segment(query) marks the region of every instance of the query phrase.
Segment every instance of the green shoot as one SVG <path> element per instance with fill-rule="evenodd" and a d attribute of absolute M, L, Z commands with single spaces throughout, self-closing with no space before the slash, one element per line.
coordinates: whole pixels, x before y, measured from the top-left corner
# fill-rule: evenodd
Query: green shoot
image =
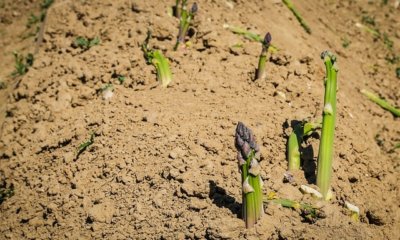
<path fill-rule="evenodd" d="M 246 30 L 239 27 L 233 26 L 225 23 L 223 27 L 229 30 L 235 34 L 241 35 L 250 40 L 254 41 L 259 42 L 262 44 L 264 44 L 264 38 L 257 34 Z M 268 50 L 269 52 L 273 53 L 278 51 L 278 48 L 270 44 Z"/>
<path fill-rule="evenodd" d="M 119 75 L 118 78 L 117 78 L 120 84 L 123 84 L 126 78 L 125 76 Z"/>
<path fill-rule="evenodd" d="M 270 46 L 271 38 L 271 34 L 268 32 L 265 36 L 265 37 L 262 44 L 262 49 L 261 53 L 259 57 L 259 61 L 258 66 L 256 79 L 266 79 L 266 72 L 265 68 L 267 59 L 268 51 L 268 50 Z"/>
<path fill-rule="evenodd" d="M 27 28 L 30 28 L 41 20 L 40 17 L 41 16 L 37 16 L 33 14 L 32 13 L 28 19 L 28 23 L 26 25 Z"/>
<path fill-rule="evenodd" d="M 379 97 L 373 93 L 368 91 L 369 90 L 362 89 L 361 92 L 364 95 L 369 99 L 374 102 L 380 106 L 384 109 L 390 111 L 394 116 L 399 117 L 400 117 L 400 109 L 398 108 L 396 108 L 383 99 Z"/>
<path fill-rule="evenodd" d="M 44 10 L 48 9 L 52 4 L 53 4 L 54 0 L 43 0 L 42 4 L 41 5 L 41 9 Z"/>
<path fill-rule="evenodd" d="M 380 37 L 380 33 L 376 30 L 360 23 L 356 23 L 356 27 L 357 27 L 367 32 L 368 32 L 373 35 L 374 38 L 378 38 Z"/>
<path fill-rule="evenodd" d="M 235 145 L 238 152 L 237 156 L 242 177 L 242 197 L 243 217 L 247 228 L 254 226 L 263 214 L 263 200 L 262 187 L 263 183 L 260 174 L 261 169 L 258 161 L 260 157 L 260 151 L 259 147 L 256 143 L 254 135 L 250 129 L 246 127 L 243 123 L 239 122 L 236 129 L 235 140 Z"/>
<path fill-rule="evenodd" d="M 363 15 L 362 18 L 362 23 L 367 24 L 373 26 L 375 26 L 375 18 L 368 15 Z"/>
<path fill-rule="evenodd" d="M 100 92 L 103 92 L 109 90 L 113 90 L 113 88 L 114 88 L 112 84 L 108 83 L 109 84 L 106 84 L 100 88 Z"/>
<path fill-rule="evenodd" d="M 92 38 L 94 39 L 90 39 L 83 37 L 80 36 L 76 38 L 73 44 L 74 47 L 78 47 L 84 50 L 88 50 L 90 48 L 99 44 L 100 43 L 100 39 L 98 37 Z"/>
<path fill-rule="evenodd" d="M 0 82 L 0 91 L 2 89 L 6 89 L 7 88 L 7 84 L 5 82 L 1 81 Z"/>
<path fill-rule="evenodd" d="M 29 53 L 25 58 L 21 53 L 21 55 L 17 52 L 13 52 L 14 57 L 15 61 L 15 69 L 13 73 L 10 75 L 14 76 L 12 77 L 21 76 L 28 72 L 30 66 L 32 66 L 34 61 L 34 57 L 33 54 Z"/>
<path fill-rule="evenodd" d="M 162 87 L 167 87 L 172 80 L 172 76 L 171 71 L 169 65 L 168 59 L 164 57 L 164 55 L 159 50 L 155 50 L 149 49 L 148 44 L 151 37 L 151 33 L 152 32 L 148 31 L 146 39 L 142 45 L 142 49 L 144 53 L 144 56 L 146 60 L 147 64 L 152 64 L 156 69 L 157 74 L 157 78 L 160 83 Z"/>
<path fill-rule="evenodd" d="M 0 189 L 0 204 L 1 204 L 8 198 L 12 197 L 14 194 L 14 189 L 13 185 L 12 185 L 8 187 L 7 187 L 5 183 L 3 184 L 1 184 Z"/>
<path fill-rule="evenodd" d="M 84 152 L 88 147 L 94 143 L 94 136 L 95 136 L 94 132 L 92 132 L 89 139 L 82 143 L 82 145 L 81 143 L 77 149 L 76 159 L 78 158 L 80 154 Z"/>
<path fill-rule="evenodd" d="M 194 17 L 194 16 L 198 10 L 198 8 L 197 3 L 194 3 L 189 11 L 186 10 L 186 0 L 182 0 L 182 6 L 180 12 L 180 18 L 179 33 L 177 39 L 174 49 L 176 51 L 181 43 L 184 48 L 185 46 L 185 38 L 187 34 L 190 24 L 190 23 Z"/>
<path fill-rule="evenodd" d="M 300 168 L 300 156 L 301 158 L 300 151 L 300 146 L 304 138 L 311 135 L 316 130 L 322 127 L 320 123 L 316 123 L 303 121 L 302 123 L 295 126 L 294 127 L 293 131 L 290 135 L 288 141 L 288 148 L 287 153 L 289 166 L 288 167 L 289 170 L 299 170 Z"/>
<path fill-rule="evenodd" d="M 342 38 L 342 47 L 345 48 L 349 47 L 351 43 L 351 41 L 346 37 L 344 38 Z"/>
<path fill-rule="evenodd" d="M 394 42 L 390 39 L 388 34 L 387 33 L 383 33 L 383 39 L 384 43 L 386 46 L 388 50 L 393 50 L 393 48 Z"/>
<path fill-rule="evenodd" d="M 395 144 L 391 150 L 388 152 L 393 152 L 397 149 L 400 149 L 400 141 L 399 143 Z"/>
<path fill-rule="evenodd" d="M 288 148 L 287 152 L 288 156 L 288 161 L 289 165 L 288 167 L 289 171 L 294 170 L 299 170 L 300 168 L 301 163 L 300 158 L 300 139 L 296 133 L 296 130 L 290 134 L 288 141 Z"/>
<path fill-rule="evenodd" d="M 311 34 L 311 29 L 305 21 L 297 10 L 294 6 L 291 0 L 282 0 L 285 5 L 290 9 L 295 16 L 297 20 L 298 20 L 300 24 L 308 34 Z"/>
<path fill-rule="evenodd" d="M 317 184 L 324 199 L 328 201 L 331 197 L 330 183 L 331 184 L 332 165 L 333 151 L 334 135 L 336 115 L 336 103 L 337 81 L 337 75 L 338 69 L 335 56 L 331 53 L 325 50 L 321 55 L 321 57 L 325 63 L 326 71 L 325 86 L 324 105 L 321 137 L 319 149 L 317 177 Z"/>
<path fill-rule="evenodd" d="M 303 217 L 304 221 L 311 223 L 315 223 L 318 219 L 325 218 L 326 216 L 324 212 L 319 208 L 308 204 L 298 202 L 293 200 L 287 199 L 282 199 L 272 198 L 268 197 L 268 199 L 264 199 L 265 204 L 269 204 L 271 203 L 281 205 L 281 206 L 286 208 L 290 208 L 296 211 L 299 211 L 301 216 Z"/>

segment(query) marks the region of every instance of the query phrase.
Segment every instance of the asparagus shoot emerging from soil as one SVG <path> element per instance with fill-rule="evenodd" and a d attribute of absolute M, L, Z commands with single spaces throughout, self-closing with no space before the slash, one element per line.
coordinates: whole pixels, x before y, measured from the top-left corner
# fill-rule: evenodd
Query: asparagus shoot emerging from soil
<path fill-rule="evenodd" d="M 300 168 L 300 146 L 302 142 L 304 137 L 309 136 L 317 129 L 321 128 L 321 124 L 319 123 L 309 122 L 303 121 L 302 123 L 295 126 L 292 133 L 289 135 L 288 144 L 288 150 L 287 154 L 288 158 L 289 166 L 288 165 L 289 170 L 299 170 Z"/>
<path fill-rule="evenodd" d="M 81 144 L 79 146 L 77 150 L 76 159 L 78 158 L 81 153 L 85 151 L 88 147 L 94 143 L 94 138 L 95 134 L 92 132 L 89 139 Z"/>
<path fill-rule="evenodd" d="M 300 140 L 298 136 L 298 134 L 296 134 L 296 130 L 290 134 L 288 141 L 288 159 L 289 165 L 288 167 L 289 171 L 292 170 L 299 170 L 300 168 L 300 152 L 299 148 L 300 144 Z"/>
<path fill-rule="evenodd" d="M 255 137 L 251 130 L 244 125 L 243 123 L 239 122 L 236 129 L 235 140 L 235 145 L 238 152 L 237 159 L 238 159 L 242 177 L 242 198 L 243 216 L 247 229 L 251 227 L 259 220 L 263 213 L 263 203 L 262 190 L 261 190 L 263 182 L 260 176 L 260 166 L 258 162 L 260 155 L 260 151 L 259 147 L 256 143 Z"/>
<path fill-rule="evenodd" d="M 149 49 L 148 44 L 151 37 L 151 33 L 152 32 L 148 31 L 146 39 L 144 43 L 142 44 L 142 48 L 147 64 L 152 64 L 156 69 L 157 74 L 157 78 L 160 83 L 162 87 L 167 87 L 168 85 L 172 80 L 172 76 L 171 71 L 169 65 L 168 59 L 164 57 L 164 55 L 159 50 L 155 50 Z"/>
<path fill-rule="evenodd" d="M 34 58 L 33 54 L 30 53 L 25 57 L 17 52 L 13 52 L 15 63 L 15 71 L 13 71 L 11 75 L 14 77 L 19 76 L 21 76 L 28 72 L 29 68 L 33 65 L 34 59 Z"/>
<path fill-rule="evenodd" d="M 400 117 L 400 109 L 396 108 L 387 102 L 368 90 L 362 89 L 361 92 L 364 95 L 369 99 L 374 102 L 380 106 L 384 109 L 390 111 L 394 116 L 399 117 Z"/>
<path fill-rule="evenodd" d="M 180 44 L 185 44 L 185 38 L 186 36 L 191 22 L 198 9 L 197 3 L 194 3 L 189 11 L 186 10 L 186 2 L 187 1 L 183 0 L 180 14 L 180 18 L 179 31 L 176 44 L 174 48 L 175 52 L 177 50 Z"/>
<path fill-rule="evenodd" d="M 80 36 L 78 36 L 73 43 L 73 47 L 75 47 L 80 48 L 84 50 L 88 50 L 90 48 L 99 44 L 100 44 L 100 39 L 98 37 L 92 38 L 94 39 L 90 39 Z"/>
<path fill-rule="evenodd" d="M 257 75 L 256 79 L 264 79 L 266 78 L 266 74 L 265 67 L 267 59 L 268 50 L 270 46 L 271 40 L 271 34 L 268 32 L 265 36 L 265 37 L 262 43 L 262 50 L 259 59 L 258 67 L 257 71 Z"/>
<path fill-rule="evenodd" d="M 282 0 L 285 5 L 290 9 L 295 16 L 297 20 L 298 20 L 300 24 L 308 34 L 311 34 L 311 30 L 310 28 L 301 16 L 297 10 L 294 6 L 291 0 Z"/>
<path fill-rule="evenodd" d="M 332 53 L 325 51 L 320 55 L 325 64 L 326 70 L 325 86 L 324 105 L 322 127 L 321 137 L 319 149 L 318 161 L 317 180 L 317 184 L 320 190 L 322 195 L 325 200 L 329 200 L 331 196 L 330 186 L 332 169 L 333 147 L 336 113 L 336 102 L 337 80 L 337 74 L 338 70 L 336 62 L 336 58 Z"/>

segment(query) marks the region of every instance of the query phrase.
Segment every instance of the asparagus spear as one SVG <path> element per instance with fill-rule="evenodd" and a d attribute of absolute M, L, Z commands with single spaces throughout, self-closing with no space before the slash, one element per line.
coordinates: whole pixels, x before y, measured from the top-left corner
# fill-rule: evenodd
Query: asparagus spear
<path fill-rule="evenodd" d="M 383 99 L 379 98 L 378 96 L 373 93 L 368 91 L 369 90 L 362 89 L 361 92 L 364 95 L 372 101 L 374 102 L 383 108 L 391 112 L 394 116 L 399 117 L 400 117 L 400 109 L 396 108 Z"/>
<path fill-rule="evenodd" d="M 338 70 L 336 62 L 336 57 L 331 53 L 325 50 L 321 55 L 321 57 L 324 61 L 326 69 L 325 89 L 324 104 L 322 128 L 321 138 L 320 142 L 318 160 L 317 180 L 317 184 L 320 189 L 322 195 L 325 200 L 331 199 L 330 187 L 332 168 L 333 148 L 334 136 L 336 113 L 336 102 L 337 80 L 337 72 Z"/>
<path fill-rule="evenodd" d="M 180 14 L 181 14 L 180 18 L 179 33 L 178 35 L 176 44 L 174 48 L 175 52 L 177 50 L 180 44 L 184 44 L 185 42 L 185 38 L 187 34 L 188 28 L 189 30 L 190 23 L 194 16 L 198 10 L 198 8 L 197 3 L 193 3 L 192 7 L 191 7 L 190 11 L 187 11 L 186 8 L 186 2 L 187 1 L 183 0 Z"/>
<path fill-rule="evenodd" d="M 290 9 L 295 16 L 296 18 L 304 29 L 308 34 L 311 34 L 311 30 L 310 28 L 305 21 L 301 16 L 300 14 L 296 9 L 293 4 L 291 0 L 282 0 L 285 5 Z"/>
<path fill-rule="evenodd" d="M 168 85 L 172 80 L 172 76 L 171 71 L 169 65 L 168 59 L 164 57 L 164 55 L 159 50 L 155 50 L 149 49 L 148 44 L 149 41 L 151 37 L 151 33 L 152 32 L 148 31 L 146 39 L 142 45 L 142 48 L 147 64 L 153 64 L 156 69 L 157 74 L 157 78 L 160 83 L 162 87 L 167 87 Z"/>
<path fill-rule="evenodd" d="M 300 140 L 298 137 L 298 136 L 294 130 L 290 135 L 289 137 L 288 144 L 288 160 L 289 164 L 288 169 L 291 170 L 296 170 L 300 169 L 300 155 L 299 146 Z"/>
<path fill-rule="evenodd" d="M 257 79 L 265 79 L 266 77 L 265 65 L 266 65 L 268 49 L 269 49 L 271 40 L 271 34 L 268 32 L 265 36 L 263 41 L 262 44 L 262 50 L 259 59 L 258 67 L 257 72 Z"/>
<path fill-rule="evenodd" d="M 258 162 L 260 155 L 260 150 L 258 145 L 256 144 L 255 137 L 250 129 L 246 127 L 243 123 L 239 122 L 236 129 L 235 140 L 235 145 L 238 151 L 237 157 L 239 162 L 239 166 L 241 170 L 242 180 L 242 197 L 243 217 L 247 228 L 251 227 L 260 219 L 263 214 L 263 211 L 262 182 L 260 175 L 260 166 Z"/>
<path fill-rule="evenodd" d="M 300 151 L 299 149 L 304 137 L 311 135 L 315 130 L 321 128 L 321 124 L 320 123 L 316 123 L 303 121 L 302 123 L 294 127 L 293 131 L 290 135 L 288 141 L 288 157 L 289 167 L 288 165 L 289 170 L 296 170 L 300 169 Z"/>

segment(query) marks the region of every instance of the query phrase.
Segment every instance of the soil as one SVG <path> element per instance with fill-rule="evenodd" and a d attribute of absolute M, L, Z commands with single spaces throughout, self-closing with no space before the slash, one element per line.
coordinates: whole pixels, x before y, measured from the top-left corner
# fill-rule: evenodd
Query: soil
<path fill-rule="evenodd" d="M 313 34 L 307 34 L 290 11 L 280 1 L 198 0 L 199 11 L 194 20 L 190 47 L 176 52 L 172 50 L 178 33 L 178 20 L 167 13 L 176 1 L 110 1 L 57 1 L 48 9 L 42 43 L 37 45 L 35 36 L 22 39 L 29 30 L 26 25 L 30 13 L 39 14 L 41 1 L 2 0 L 0 12 L 0 80 L 7 83 L 7 88 L 1 90 L 0 187 L 15 190 L 13 195 L 0 204 L 0 239 L 365 239 L 400 239 L 400 195 L 399 190 L 400 150 L 391 149 L 400 141 L 400 120 L 365 98 L 359 91 L 364 88 L 374 91 L 396 106 L 400 106 L 400 79 L 396 78 L 395 69 L 400 62 L 386 60 L 400 52 L 400 10 L 394 7 L 395 1 L 335 1 L 299 0 L 294 3 L 311 28 Z M 295 183 L 284 183 L 284 175 L 287 170 L 286 145 L 292 122 L 308 118 L 315 120 L 322 119 L 325 68 L 319 54 L 327 48 L 336 54 L 339 66 L 338 114 L 336 127 L 332 183 L 333 199 L 328 202 L 318 201 L 298 191 L 301 184 L 314 185 L 320 133 L 315 134 L 304 143 L 304 171 L 294 172 Z M 265 205 L 265 214 L 255 227 L 247 229 L 241 217 L 241 187 L 234 143 L 234 130 L 239 120 L 252 129 L 261 148 L 261 162 L 264 193 L 321 206 L 327 217 L 308 224 L 296 211 L 270 204 Z M 268 79 L 254 81 L 261 45 L 223 29 L 225 23 L 246 28 L 262 35 L 268 30 L 279 51 L 273 54 L 267 64 Z M 167 89 L 158 85 L 154 68 L 146 64 L 140 46 L 146 37 L 147 28 L 152 30 L 151 46 L 162 51 L 169 59 L 174 79 Z M 36 51 L 34 64 L 25 75 L 14 78 L 9 76 L 14 69 L 13 50 L 25 54 Z M 86 50 L 74 48 L 72 44 L 77 36 L 101 38 L 101 43 Z M 360 207 L 360 222 L 353 221 L 344 205 L 345 200 Z M 381 37 L 377 38 L 355 26 L 370 17 L 369 26 L 380 30 Z M 104 100 L 99 90 L 107 84 L 113 84 L 113 97 Z M 94 133 L 94 142 L 77 157 L 77 147 L 91 137 Z M 125 76 L 125 81 L 120 83 L 117 76 Z M 243 48 L 234 48 L 234 44 L 242 44 Z"/>

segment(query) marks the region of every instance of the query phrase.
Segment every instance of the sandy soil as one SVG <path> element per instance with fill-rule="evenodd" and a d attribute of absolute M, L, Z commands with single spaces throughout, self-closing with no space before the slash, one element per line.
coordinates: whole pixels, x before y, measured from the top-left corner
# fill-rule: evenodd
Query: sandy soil
<path fill-rule="evenodd" d="M 400 52 L 400 9 L 394 9 L 394 0 L 385 5 L 378 1 L 333 1 L 302 0 L 294 2 L 312 29 L 311 36 L 305 32 L 288 9 L 279 1 L 198 1 L 199 11 L 195 18 L 191 48 L 176 52 L 172 51 L 178 31 L 178 20 L 168 15 L 168 10 L 176 1 L 81 1 L 57 0 L 48 10 L 43 42 L 32 66 L 23 77 L 10 78 L 14 65 L 12 51 L 35 52 L 35 37 L 21 38 L 27 32 L 26 23 L 31 13 L 38 14 L 41 1 L 20 1 L 2 0 L 0 4 L 0 80 L 7 82 L 7 88 L 1 91 L 0 187 L 14 189 L 14 195 L 0 204 L 0 239 L 400 239 L 399 150 L 391 151 L 395 143 L 400 142 L 400 120 L 366 99 L 359 92 L 363 87 L 377 92 L 394 104 L 400 107 L 400 81 L 395 74 L 396 63 L 390 63 L 385 59 Z M 283 178 L 287 169 L 286 144 L 292 121 L 308 118 L 320 120 L 324 90 L 323 81 L 325 70 L 319 54 L 327 48 L 337 55 L 339 67 L 338 111 L 335 144 L 332 187 L 334 198 L 325 204 L 299 192 L 299 184 L 314 185 L 319 139 L 318 134 L 307 140 L 304 160 L 308 165 L 307 171 L 295 173 L 296 184 L 284 183 Z M 327 217 L 312 224 L 303 221 L 297 212 L 274 205 L 266 205 L 264 218 L 253 228 L 247 230 L 241 217 L 241 191 L 234 144 L 234 132 L 238 120 L 252 128 L 261 147 L 261 162 L 265 193 L 275 192 L 278 196 L 311 203 L 323 207 Z M 268 79 L 253 81 L 261 46 L 223 28 L 224 23 L 245 27 L 262 35 L 269 31 L 278 50 L 267 63 Z M 146 64 L 140 46 L 146 36 L 147 29 L 152 29 L 154 37 L 150 43 L 169 57 L 174 81 L 166 90 L 158 86 L 154 68 Z M 374 17 L 376 28 L 393 42 L 393 47 L 355 26 L 366 16 Z M 71 45 L 77 36 L 99 37 L 102 43 L 85 51 Z M 360 222 L 354 222 L 343 206 L 345 200 L 360 207 Z M 94 144 L 76 158 L 77 147 L 94 132 Z M 110 82 L 114 87 L 114 96 L 107 101 L 102 98 L 98 90 Z M 125 81 L 120 85 L 117 76 L 125 76 Z M 240 42 L 244 48 L 231 48 Z"/>

